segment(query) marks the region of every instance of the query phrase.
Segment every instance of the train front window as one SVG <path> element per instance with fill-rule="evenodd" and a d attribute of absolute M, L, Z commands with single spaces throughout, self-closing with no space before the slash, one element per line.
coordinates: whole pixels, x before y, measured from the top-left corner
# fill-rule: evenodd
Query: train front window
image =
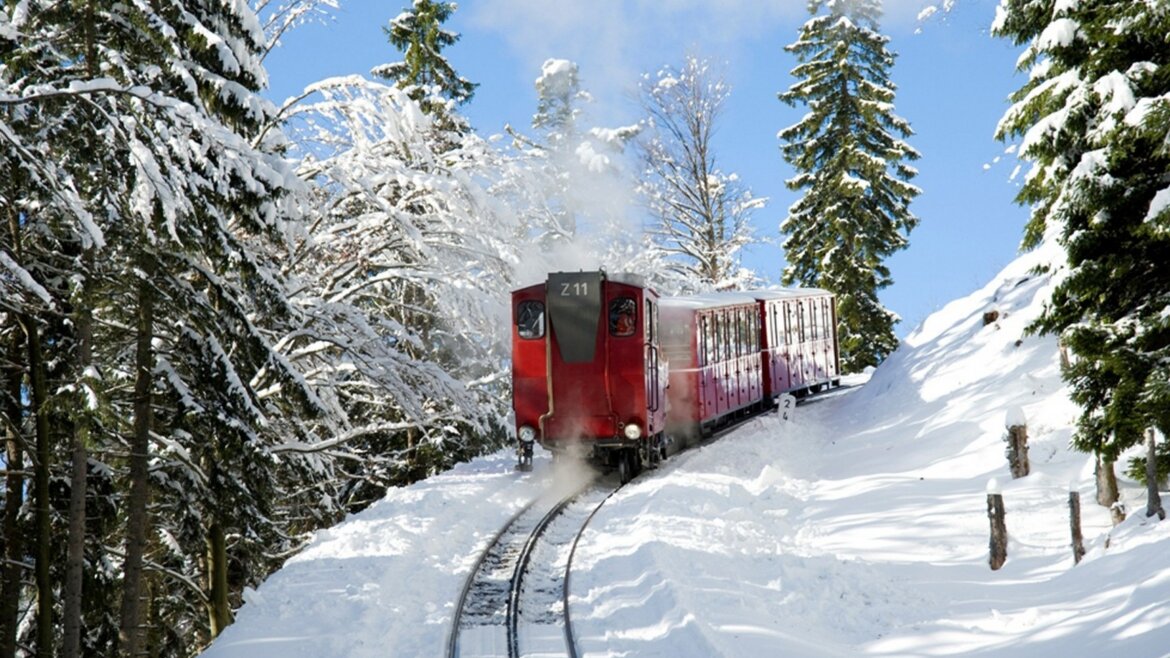
<path fill-rule="evenodd" d="M 530 300 L 523 301 L 518 305 L 516 322 L 518 336 L 523 339 L 538 339 L 544 337 L 544 314 L 545 308 L 543 302 Z"/>
<path fill-rule="evenodd" d="M 620 297 L 612 300 L 609 306 L 609 329 L 612 336 L 619 337 L 626 337 L 633 336 L 636 328 L 636 301 L 630 297 Z"/>

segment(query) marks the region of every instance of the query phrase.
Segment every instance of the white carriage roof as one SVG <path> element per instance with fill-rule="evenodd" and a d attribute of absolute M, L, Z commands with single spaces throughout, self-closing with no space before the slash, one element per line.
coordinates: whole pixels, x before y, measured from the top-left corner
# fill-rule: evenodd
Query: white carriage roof
<path fill-rule="evenodd" d="M 774 288 L 772 289 L 762 289 L 747 291 L 743 293 L 749 295 L 758 300 L 772 300 L 789 299 L 799 297 L 822 295 L 831 294 L 829 291 L 818 288 Z"/>
<path fill-rule="evenodd" d="M 753 296 L 742 292 L 717 292 L 698 295 L 671 297 L 664 297 L 660 299 L 660 306 L 673 308 L 694 309 L 715 308 L 745 304 L 754 305 L 757 301 Z"/>
<path fill-rule="evenodd" d="M 754 304 L 759 301 L 782 300 L 829 294 L 826 290 L 815 288 L 784 288 L 782 289 L 765 289 L 746 291 L 716 292 L 698 295 L 671 297 L 665 297 L 660 300 L 660 305 L 665 307 L 699 309 L 706 308 L 715 308 L 734 305 L 747 304 Z"/>

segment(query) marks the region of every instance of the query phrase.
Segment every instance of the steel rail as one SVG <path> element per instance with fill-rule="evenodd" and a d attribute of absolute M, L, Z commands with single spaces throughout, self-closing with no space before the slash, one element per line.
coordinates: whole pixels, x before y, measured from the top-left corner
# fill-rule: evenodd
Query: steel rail
<path fill-rule="evenodd" d="M 476 577 L 487 560 L 493 549 L 518 520 L 532 508 L 540 499 L 539 497 L 534 499 L 520 509 L 508 520 L 488 543 L 481 553 L 469 575 L 461 592 L 453 617 L 453 623 L 447 645 L 447 658 L 459 658 L 459 640 L 460 630 L 469 594 L 476 581 Z"/>
<path fill-rule="evenodd" d="M 562 513 L 564 509 L 584 493 L 587 487 L 583 487 L 565 497 L 546 513 L 528 537 L 519 555 L 515 569 L 511 578 L 506 617 L 508 654 L 509 658 L 520 658 L 518 634 L 520 607 L 523 580 L 536 545 L 553 520 Z"/>
<path fill-rule="evenodd" d="M 575 537 L 570 550 L 565 570 L 562 598 L 563 604 L 564 630 L 566 646 L 569 658 L 578 658 L 576 639 L 573 632 L 569 601 L 570 591 L 570 583 L 573 559 L 582 536 L 592 520 L 601 508 L 624 484 L 615 488 L 600 501 L 582 524 Z"/>

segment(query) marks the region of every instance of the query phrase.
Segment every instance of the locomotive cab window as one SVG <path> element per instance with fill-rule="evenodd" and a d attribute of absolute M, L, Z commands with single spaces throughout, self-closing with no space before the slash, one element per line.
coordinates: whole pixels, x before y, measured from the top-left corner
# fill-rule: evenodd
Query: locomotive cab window
<path fill-rule="evenodd" d="M 517 309 L 516 323 L 518 336 L 523 339 L 538 339 L 544 337 L 544 314 L 545 308 L 543 302 L 530 300 L 520 302 Z"/>
<path fill-rule="evenodd" d="M 609 306 L 609 326 L 610 334 L 616 337 L 626 337 L 633 336 L 636 328 L 636 301 L 630 297 L 620 297 L 612 300 Z"/>

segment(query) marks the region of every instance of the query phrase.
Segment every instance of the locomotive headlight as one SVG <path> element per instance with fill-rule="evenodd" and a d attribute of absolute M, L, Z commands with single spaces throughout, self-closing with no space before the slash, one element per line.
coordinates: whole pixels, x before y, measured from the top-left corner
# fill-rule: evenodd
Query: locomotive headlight
<path fill-rule="evenodd" d="M 535 441 L 536 435 L 536 430 L 529 426 L 522 426 L 519 430 L 518 434 L 521 441 L 527 443 L 531 443 Z"/>
<path fill-rule="evenodd" d="M 631 440 L 635 440 L 641 437 L 642 433 L 641 429 L 637 423 L 630 423 L 624 426 L 623 431 L 626 438 Z"/>

